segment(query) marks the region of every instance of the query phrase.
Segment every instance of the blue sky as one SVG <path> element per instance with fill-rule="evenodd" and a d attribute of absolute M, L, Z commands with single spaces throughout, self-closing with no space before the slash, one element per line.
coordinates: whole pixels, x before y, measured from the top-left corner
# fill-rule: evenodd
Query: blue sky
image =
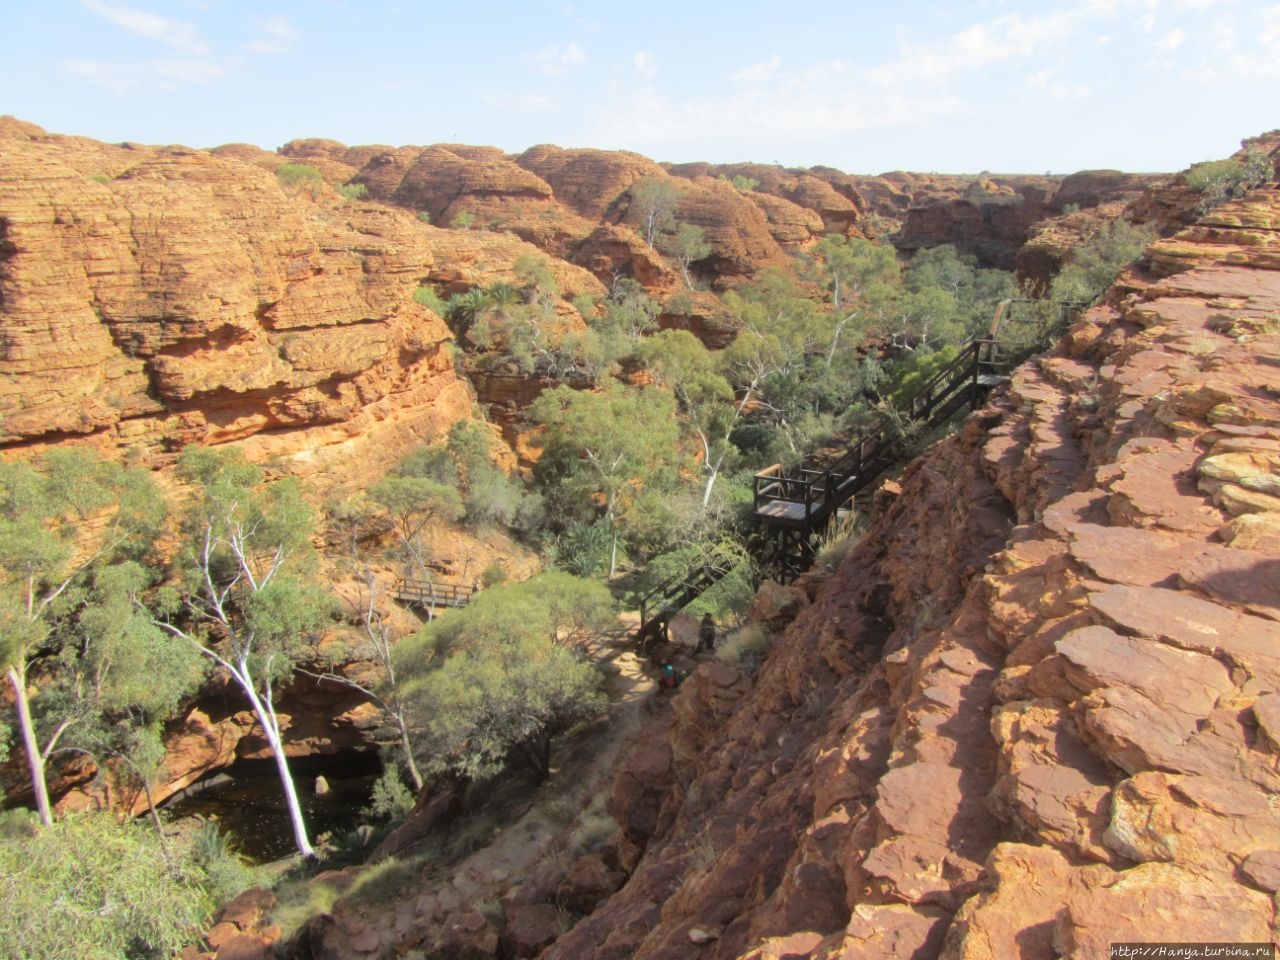
<path fill-rule="evenodd" d="M 1280 3 L 1245 0 L 1054 0 L 733 2 L 515 2 L 362 0 L 5 0 L 6 50 L 0 61 L 0 109 L 51 130 L 104 140 L 208 146 L 245 141 L 272 149 L 295 137 L 327 137 L 351 144 L 489 143 L 515 153 L 537 143 L 634 150 L 662 161 L 736 161 L 829 166 L 868 175 L 893 169 L 950 172 L 1066 172 L 1093 167 L 1162 172 L 1231 153 L 1242 139 L 1280 126 L 1276 81 L 1280 78 Z"/>

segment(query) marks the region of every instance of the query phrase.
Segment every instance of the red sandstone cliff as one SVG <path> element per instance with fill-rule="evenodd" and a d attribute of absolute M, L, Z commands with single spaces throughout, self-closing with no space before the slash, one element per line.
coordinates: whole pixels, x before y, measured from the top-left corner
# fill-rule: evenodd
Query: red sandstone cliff
<path fill-rule="evenodd" d="M 470 409 L 468 390 L 454 374 L 444 323 L 412 301 L 413 291 L 434 271 L 436 237 L 411 217 L 375 204 L 286 195 L 274 176 L 236 159 L 180 148 L 113 147 L 8 124 L 0 130 L 0 298 L 4 313 L 0 374 L 0 430 L 8 445 L 53 442 L 74 437 L 150 459 L 190 442 L 213 443 L 253 438 L 261 455 L 293 456 L 305 476 L 350 469 L 361 451 L 396 451 L 415 439 L 435 437 Z"/>

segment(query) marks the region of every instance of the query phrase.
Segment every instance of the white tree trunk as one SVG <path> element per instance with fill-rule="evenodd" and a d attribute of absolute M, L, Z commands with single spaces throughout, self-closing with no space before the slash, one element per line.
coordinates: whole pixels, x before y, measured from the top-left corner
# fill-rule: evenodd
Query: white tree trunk
<path fill-rule="evenodd" d="M 401 737 L 402 747 L 405 753 L 406 765 L 415 793 L 421 792 L 424 785 L 424 780 L 414 758 L 411 738 L 404 717 L 397 712 L 395 716 Z"/>
<path fill-rule="evenodd" d="M 307 859 L 315 858 L 315 852 L 309 840 L 304 819 L 280 735 L 277 717 L 273 705 L 259 696 L 247 673 L 242 674 L 236 671 L 235 678 L 248 697 L 263 729 L 273 754 L 284 794 L 297 849 Z"/>
<path fill-rule="evenodd" d="M 44 758 L 37 745 L 26 689 L 25 677 L 18 671 L 17 667 L 10 667 L 7 676 L 15 697 L 15 709 L 17 713 L 23 744 L 27 757 L 30 776 L 38 814 L 42 825 L 49 826 L 53 822 L 51 805 L 46 784 Z"/>
<path fill-rule="evenodd" d="M 712 464 L 709 457 L 705 462 L 709 471 L 709 475 L 704 490 L 702 501 L 702 505 L 704 512 L 709 503 L 716 480 L 725 456 L 723 453 L 717 458 L 716 463 Z"/>

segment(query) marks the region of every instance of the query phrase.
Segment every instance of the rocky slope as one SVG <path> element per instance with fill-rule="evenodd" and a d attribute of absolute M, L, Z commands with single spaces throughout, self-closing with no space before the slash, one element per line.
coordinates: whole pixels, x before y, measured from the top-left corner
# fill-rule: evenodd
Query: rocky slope
<path fill-rule="evenodd" d="M 543 958 L 1038 957 L 1103 955 L 1112 940 L 1268 941 L 1275 938 L 1280 829 L 1269 799 L 1277 788 L 1280 621 L 1280 275 L 1276 253 L 1280 192 L 1273 186 L 1228 205 L 1148 251 L 1148 269 L 1130 276 L 1052 354 L 1023 367 L 962 430 L 911 465 L 896 491 L 882 496 L 870 528 L 839 564 L 761 602 L 760 617 L 770 617 L 789 600 L 798 607 L 752 681 L 725 665 L 702 667 L 677 695 L 671 720 L 653 733 L 617 781 L 611 807 L 625 830 L 616 854 L 631 874 L 625 886 L 547 951 Z"/>

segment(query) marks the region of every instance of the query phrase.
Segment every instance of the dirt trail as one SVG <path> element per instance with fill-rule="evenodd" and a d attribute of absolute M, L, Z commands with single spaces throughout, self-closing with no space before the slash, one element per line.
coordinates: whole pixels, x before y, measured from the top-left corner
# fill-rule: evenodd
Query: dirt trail
<path fill-rule="evenodd" d="M 608 716 L 568 743 L 558 745 L 550 777 L 535 791 L 531 805 L 523 815 L 496 834 L 492 843 L 474 853 L 457 866 L 452 886 L 477 903 L 511 886 L 511 878 L 526 874 L 549 850 L 566 825 L 566 813 L 570 820 L 596 796 L 606 792 L 618 759 L 647 720 L 643 707 L 656 685 L 642 663 L 630 649 L 630 637 L 639 621 L 633 617 L 620 620 L 620 632 L 589 643 L 588 655 L 605 677 L 605 692 L 609 701 Z"/>

